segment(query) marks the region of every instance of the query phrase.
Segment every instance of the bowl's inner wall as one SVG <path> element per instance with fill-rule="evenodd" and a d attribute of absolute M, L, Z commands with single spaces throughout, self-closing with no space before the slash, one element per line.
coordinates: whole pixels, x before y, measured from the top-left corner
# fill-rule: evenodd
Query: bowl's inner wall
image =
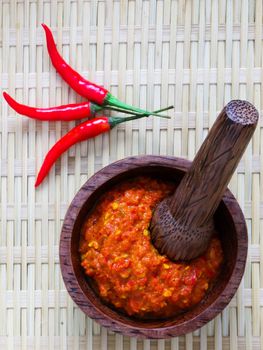
<path fill-rule="evenodd" d="M 92 210 L 101 196 L 107 191 L 122 181 L 134 178 L 141 175 L 146 175 L 159 178 L 168 181 L 172 181 L 178 184 L 184 175 L 184 172 L 167 166 L 152 166 L 150 167 L 141 167 L 124 172 L 107 181 L 96 189 L 89 197 L 80 211 L 75 222 L 72 235 L 71 246 L 71 253 L 73 268 L 80 286 L 82 290 L 91 301 L 95 307 L 99 309 L 105 314 L 112 318 L 118 317 L 119 320 L 131 325 L 139 327 L 150 328 L 157 326 L 160 327 L 160 320 L 138 320 L 116 311 L 105 304 L 103 304 L 96 294 L 89 280 L 80 265 L 79 246 L 79 242 L 82 226 L 91 210 Z M 194 318 L 215 301 L 224 289 L 230 278 L 235 264 L 237 251 L 237 243 L 234 224 L 233 220 L 225 205 L 222 201 L 215 215 L 215 223 L 223 246 L 225 262 L 216 284 L 207 294 L 203 300 L 194 308 L 182 314 L 163 321 L 163 326 L 167 327 L 175 322 L 178 324 Z"/>

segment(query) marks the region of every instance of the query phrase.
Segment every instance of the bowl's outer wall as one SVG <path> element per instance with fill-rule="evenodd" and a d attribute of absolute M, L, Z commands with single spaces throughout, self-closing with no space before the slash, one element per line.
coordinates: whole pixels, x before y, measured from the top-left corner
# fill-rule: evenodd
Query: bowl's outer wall
<path fill-rule="evenodd" d="M 62 230 L 60 244 L 60 262 L 62 274 L 68 292 L 79 307 L 89 316 L 97 321 L 102 325 L 125 335 L 150 338 L 167 338 L 181 335 L 195 330 L 214 318 L 229 302 L 237 289 L 244 272 L 247 253 L 247 231 L 244 216 L 236 200 L 228 189 L 225 194 L 215 216 L 215 220 L 223 246 L 225 257 L 225 265 L 214 287 L 201 303 L 191 310 L 181 315 L 165 320 L 143 321 L 126 316 L 105 305 L 96 294 L 80 266 L 78 248 L 81 229 L 88 212 L 92 209 L 101 195 L 114 185 L 123 180 L 140 175 L 149 175 L 161 177 L 164 179 L 179 182 L 191 163 L 184 159 L 172 157 L 146 156 L 132 157 L 113 163 L 99 171 L 86 182 L 75 196 L 66 214 Z"/>

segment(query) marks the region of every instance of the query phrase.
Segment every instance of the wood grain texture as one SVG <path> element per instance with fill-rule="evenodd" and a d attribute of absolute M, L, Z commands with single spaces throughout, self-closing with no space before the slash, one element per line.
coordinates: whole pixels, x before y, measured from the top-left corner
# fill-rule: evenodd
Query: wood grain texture
<path fill-rule="evenodd" d="M 166 254 L 170 259 L 175 260 L 181 259 L 188 260 L 192 259 L 202 254 L 207 248 L 211 238 L 215 231 L 213 217 L 229 182 L 256 128 L 258 120 L 258 112 L 252 104 L 246 101 L 238 100 L 234 100 L 229 102 L 219 115 L 210 131 L 194 159 L 192 165 L 173 195 L 169 198 L 159 203 L 154 212 L 150 227 L 152 240 L 155 246 L 162 254 Z"/>
<path fill-rule="evenodd" d="M 186 160 L 172 157 L 143 156 L 141 157 L 130 157 L 114 163 L 104 168 L 89 179 L 79 191 L 73 200 L 67 212 L 62 229 L 60 244 L 60 261 L 62 274 L 67 290 L 77 305 L 89 316 L 94 319 L 102 325 L 122 334 L 144 338 L 169 338 L 190 332 L 200 327 L 216 316 L 229 302 L 237 289 L 243 274 L 247 255 L 247 234 L 245 222 L 241 209 L 231 192 L 227 190 L 215 214 L 215 224 L 221 239 L 225 256 L 225 264 L 216 284 L 199 305 L 187 312 L 170 319 L 145 321 L 135 319 L 119 313 L 102 302 L 93 289 L 89 279 L 85 276 L 81 268 L 78 250 L 81 228 L 88 213 L 102 194 L 114 185 L 125 179 L 133 178 L 138 175 L 150 175 L 173 181 L 178 184 L 192 163 Z"/>

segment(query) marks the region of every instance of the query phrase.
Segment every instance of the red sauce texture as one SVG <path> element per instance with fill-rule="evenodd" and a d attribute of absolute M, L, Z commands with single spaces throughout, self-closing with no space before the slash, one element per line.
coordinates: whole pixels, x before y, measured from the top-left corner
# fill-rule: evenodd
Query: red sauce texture
<path fill-rule="evenodd" d="M 112 189 L 103 196 L 85 222 L 82 233 L 80 243 L 81 264 L 85 271 L 96 283 L 100 296 L 104 301 L 125 312 L 129 315 L 140 317 L 168 317 L 191 308 L 201 301 L 219 273 L 223 260 L 223 254 L 220 241 L 217 237 L 213 238 L 205 254 L 189 262 L 172 262 L 165 256 L 160 255 L 150 241 L 149 225 L 151 220 L 153 210 L 157 203 L 176 190 L 174 184 L 147 177 L 139 177 L 133 180 L 124 182 Z"/>

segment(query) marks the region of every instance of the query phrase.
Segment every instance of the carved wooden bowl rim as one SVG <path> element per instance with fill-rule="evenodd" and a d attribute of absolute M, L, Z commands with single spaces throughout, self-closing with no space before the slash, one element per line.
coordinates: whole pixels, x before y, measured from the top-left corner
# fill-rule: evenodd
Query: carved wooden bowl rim
<path fill-rule="evenodd" d="M 72 236 L 75 222 L 83 206 L 91 195 L 101 186 L 118 175 L 140 168 L 157 167 L 172 168 L 178 171 L 185 172 L 190 167 L 191 162 L 181 158 L 162 156 L 138 156 L 134 157 L 129 157 L 113 163 L 105 167 L 96 173 L 80 188 L 69 207 L 64 220 L 61 234 L 59 250 L 61 271 L 65 285 L 71 297 L 83 312 L 103 326 L 109 328 L 114 331 L 130 336 L 135 336 L 141 338 L 166 338 L 178 336 L 196 330 L 212 319 L 225 308 L 235 294 L 243 275 L 245 267 L 247 254 L 247 231 L 244 216 L 235 198 L 231 192 L 227 190 L 222 200 L 224 204 L 231 216 L 234 224 L 237 242 L 237 253 L 235 262 L 229 279 L 222 292 L 211 304 L 202 306 L 198 309 L 198 314 L 193 314 L 193 318 L 189 319 L 180 318 L 180 323 L 177 322 L 176 317 L 172 320 L 165 321 L 161 320 L 148 323 L 133 319 L 118 312 L 113 310 L 103 303 L 88 284 L 83 289 L 83 283 L 82 278 L 77 277 L 73 266 L 72 245 Z M 86 288 L 88 288 L 89 296 L 87 296 L 87 292 Z"/>

